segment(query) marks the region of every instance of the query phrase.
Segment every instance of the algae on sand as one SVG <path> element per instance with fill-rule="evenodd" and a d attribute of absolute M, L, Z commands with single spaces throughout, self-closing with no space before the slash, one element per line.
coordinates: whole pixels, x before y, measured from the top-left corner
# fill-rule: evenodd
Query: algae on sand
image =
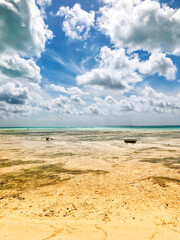
<path fill-rule="evenodd" d="M 180 169 L 180 157 L 169 157 L 165 158 L 149 158 L 141 160 L 139 161 L 142 162 L 157 163 L 161 163 L 165 166 L 170 168 L 179 169 Z"/>
<path fill-rule="evenodd" d="M 154 177 L 150 177 L 147 179 L 152 179 L 154 183 L 154 184 L 158 184 L 162 187 L 167 187 L 167 183 L 173 183 L 180 184 L 180 180 L 175 178 L 165 177 L 161 176 L 158 176 Z"/>
<path fill-rule="evenodd" d="M 54 185 L 59 183 L 63 181 L 69 180 L 71 179 L 73 175 L 87 174 L 89 173 L 100 174 L 104 174 L 108 172 L 101 170 L 88 170 L 72 169 L 68 169 L 64 168 L 63 164 L 57 163 L 59 164 L 40 165 L 42 166 L 33 167 L 26 169 L 22 169 L 19 171 L 5 174 L 1 175 L 0 180 L 0 190 L 12 190 L 10 189 L 18 190 L 35 189 L 33 188 L 41 187 L 49 185 Z M 65 173 L 65 177 L 63 176 Z"/>
<path fill-rule="evenodd" d="M 0 168 L 10 167 L 12 166 L 21 165 L 36 164 L 45 163 L 43 162 L 45 161 L 41 160 L 28 161 L 18 160 L 2 159 L 0 159 Z"/>

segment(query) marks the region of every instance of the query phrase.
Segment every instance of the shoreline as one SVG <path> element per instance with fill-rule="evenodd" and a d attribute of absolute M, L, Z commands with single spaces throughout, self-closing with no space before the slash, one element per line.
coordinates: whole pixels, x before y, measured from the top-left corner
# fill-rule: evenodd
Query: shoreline
<path fill-rule="evenodd" d="M 162 126 L 156 125 L 158 126 L 110 126 L 92 127 L 0 127 L 0 133 L 3 133 L 3 131 L 11 131 L 15 132 L 21 131 L 25 131 L 29 132 L 33 130 L 37 131 L 46 131 L 48 132 L 53 131 L 54 133 L 55 129 L 57 132 L 64 131 L 113 131 L 111 132 L 118 131 L 160 131 L 180 131 L 180 125 L 168 125 Z"/>

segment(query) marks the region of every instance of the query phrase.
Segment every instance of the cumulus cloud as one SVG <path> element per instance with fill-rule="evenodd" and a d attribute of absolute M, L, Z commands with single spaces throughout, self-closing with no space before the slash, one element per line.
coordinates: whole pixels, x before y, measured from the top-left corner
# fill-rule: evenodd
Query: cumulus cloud
<path fill-rule="evenodd" d="M 11 77 L 16 78 L 25 78 L 33 82 L 40 82 L 41 80 L 40 68 L 38 67 L 33 59 L 27 59 L 22 58 L 18 55 L 10 55 L 4 54 L 0 56 L 0 72 L 5 75 Z"/>
<path fill-rule="evenodd" d="M 81 115 L 83 111 L 81 111 L 77 108 L 84 106 L 86 104 L 85 101 L 82 100 L 80 96 L 76 95 L 72 95 L 69 97 L 63 95 L 59 95 L 58 97 L 54 99 L 52 98 L 48 100 L 39 99 L 39 107 L 46 110 L 47 111 L 53 112 L 57 112 L 61 114 L 70 114 Z"/>
<path fill-rule="evenodd" d="M 165 78 L 168 80 L 174 80 L 176 77 L 177 68 L 176 67 L 173 63 L 171 59 L 167 57 L 166 56 L 165 54 L 161 53 L 153 52 L 155 53 L 152 53 L 148 60 L 139 64 L 139 71 L 144 74 L 153 75 L 156 73 L 157 73 L 161 76 L 167 77 Z"/>
<path fill-rule="evenodd" d="M 20 1 L 13 0 L 11 1 L 5 0 L 0 2 L 0 23 L 1 21 L 0 30 L 0 53 L 4 52 L 8 50 L 16 51 L 16 52 L 23 56 L 40 56 L 41 52 L 44 50 L 46 41 L 52 38 L 53 36 L 52 32 L 48 29 L 48 26 L 44 22 L 43 17 L 40 11 L 36 5 L 35 0 L 18 0 Z"/>
<path fill-rule="evenodd" d="M 99 116 L 103 116 L 104 118 L 109 117 L 113 118 L 114 117 L 124 116 L 124 114 L 128 117 L 130 113 L 135 114 L 149 114 L 154 113 L 163 114 L 174 113 L 172 114 L 180 113 L 180 94 L 176 96 L 169 96 L 161 92 L 158 92 L 154 89 L 150 87 L 145 87 L 138 95 L 134 95 L 124 96 L 119 94 L 114 96 L 109 95 L 102 98 L 98 97 L 90 98 L 83 98 L 83 101 L 78 95 L 73 95 L 69 98 L 61 95 L 57 98 L 46 101 L 42 100 L 39 106 L 43 109 L 60 115 L 61 116 L 69 115 L 78 115 L 89 116 L 93 115 L 98 117 Z"/>
<path fill-rule="evenodd" d="M 52 84 L 48 85 L 47 84 L 46 88 L 53 91 L 58 92 L 67 93 L 67 91 L 63 86 Z"/>
<path fill-rule="evenodd" d="M 133 95 L 120 101 L 119 103 L 120 107 L 121 110 L 126 111 L 148 112 L 160 112 L 158 113 L 177 111 L 175 110 L 180 110 L 180 105 L 178 102 L 178 96 L 174 97 L 170 96 L 168 96 L 163 93 L 156 92 L 153 88 L 149 87 L 146 87 L 139 96 Z"/>
<path fill-rule="evenodd" d="M 105 98 L 105 102 L 109 104 L 110 105 L 112 105 L 116 103 L 116 101 L 112 96 L 108 96 L 106 97 Z"/>
<path fill-rule="evenodd" d="M 53 100 L 53 106 L 64 107 L 64 104 L 65 106 L 68 102 L 69 104 L 69 99 L 65 96 L 60 95 L 59 97 Z"/>
<path fill-rule="evenodd" d="M 86 103 L 77 95 L 72 95 L 70 98 L 71 102 L 78 104 L 84 105 Z"/>
<path fill-rule="evenodd" d="M 48 89 L 56 92 L 60 92 L 65 93 L 71 95 L 85 95 L 83 94 L 87 95 L 89 93 L 85 92 L 84 92 L 79 88 L 75 86 L 73 87 L 66 88 L 60 85 L 51 84 L 46 86 L 47 88 Z"/>
<path fill-rule="evenodd" d="M 131 95 L 128 97 L 123 97 L 119 100 L 116 99 L 111 96 L 108 96 L 103 99 L 101 98 L 94 98 L 95 103 L 89 106 L 90 109 L 92 109 L 92 114 L 94 109 L 95 114 L 100 114 L 100 109 L 102 113 L 103 111 L 103 115 L 110 116 L 118 116 L 122 113 L 124 112 L 131 113 L 129 112 L 152 113 L 154 112 L 159 113 L 168 113 L 172 112 L 176 113 L 180 111 L 180 105 L 179 103 L 180 97 L 179 95 L 175 96 L 168 96 L 163 93 L 155 91 L 154 89 L 150 87 L 145 87 L 139 95 Z M 96 113 L 96 109 L 97 109 L 97 113 Z"/>
<path fill-rule="evenodd" d="M 53 0 L 37 0 L 37 4 L 42 7 L 49 6 L 51 5 L 52 1 Z"/>
<path fill-rule="evenodd" d="M 44 100 L 40 101 L 40 105 L 39 103 L 40 108 L 47 110 L 45 111 L 55 112 L 57 113 L 66 115 L 66 114 L 70 115 L 69 114 L 77 115 L 82 114 L 82 110 L 81 112 L 78 108 L 79 105 L 84 105 L 85 103 L 80 97 L 75 95 L 70 97 L 70 98 L 67 97 L 62 95 L 58 95 L 60 96 L 54 99 Z"/>
<path fill-rule="evenodd" d="M 101 110 L 100 110 L 96 104 L 93 104 L 88 107 L 88 112 L 95 115 L 104 115 Z"/>
<path fill-rule="evenodd" d="M 41 10 L 42 15 L 46 18 L 46 10 L 45 12 L 46 7 L 50 6 L 52 4 L 52 0 L 36 0 L 37 3 Z"/>
<path fill-rule="evenodd" d="M 128 56 L 125 54 L 125 50 L 123 49 L 117 49 L 111 50 L 111 49 L 107 47 L 103 47 L 100 52 L 99 59 L 100 57 L 99 63 L 99 67 L 88 72 L 83 75 L 79 75 L 76 79 L 78 84 L 93 85 L 100 86 L 106 88 L 120 90 L 129 90 L 133 84 L 138 83 L 136 82 L 142 81 L 142 77 L 136 72 L 137 64 L 139 63 L 139 59 L 136 55 Z"/>
<path fill-rule="evenodd" d="M 76 94 L 80 95 L 87 94 L 87 93 L 82 91 L 82 90 L 75 86 L 73 87 L 71 87 L 67 88 L 67 93 L 71 95 L 75 95 Z"/>
<path fill-rule="evenodd" d="M 44 6 L 50 4 L 51 0 L 38 0 L 40 8 L 36 5 L 37 1 L 35 0 L 4 0 L 0 2 L 0 79 L 0 115 L 5 117 L 20 116 L 29 116 L 32 112 L 34 113 L 40 109 L 37 105 L 39 100 L 42 100 L 40 96 L 42 92 L 39 85 L 41 78 L 40 67 L 38 66 L 33 58 L 39 58 L 44 50 L 46 42 L 53 37 L 53 33 L 48 28 L 44 21 L 44 17 L 43 12 Z"/>
<path fill-rule="evenodd" d="M 175 54 L 180 54 L 180 48 L 179 44 L 180 40 L 180 9 L 173 9 L 164 4 L 162 7 L 158 1 L 150 0 L 136 0 L 138 1 L 130 0 L 126 1 L 122 0 L 103 0 L 105 5 L 100 9 L 99 13 L 100 15 L 97 21 L 98 27 L 103 33 L 110 37 L 111 41 L 118 47 L 127 47 L 132 50 L 142 49 L 145 50 L 152 51 L 156 49 L 161 50 Z"/>
<path fill-rule="evenodd" d="M 37 113 L 41 110 L 37 107 L 33 107 L 30 105 L 13 104 L 9 104 L 1 103 L 0 101 L 0 119 L 12 119 L 14 122 L 14 119 L 24 117 L 28 117 L 33 114 Z"/>
<path fill-rule="evenodd" d="M 78 84 L 95 86 L 99 86 L 108 89 L 117 90 L 128 91 L 134 87 L 137 82 L 143 81 L 144 75 L 153 75 L 157 73 L 161 76 L 163 76 L 168 80 L 175 80 L 176 76 L 177 69 L 172 60 L 166 56 L 166 54 L 158 52 L 154 52 L 150 55 L 149 59 L 145 61 L 141 61 L 139 55 L 134 53 L 128 54 L 126 53 L 125 49 L 120 48 L 116 48 L 112 50 L 107 47 L 102 47 L 98 59 L 99 67 L 91 70 L 82 75 L 77 76 L 76 79 Z"/>
<path fill-rule="evenodd" d="M 60 7 L 57 13 L 56 12 L 56 16 L 64 17 L 63 26 L 63 30 L 65 33 L 65 35 L 72 39 L 77 39 L 81 40 L 82 39 L 86 39 L 91 28 L 94 24 L 95 15 L 94 11 L 90 11 L 89 13 L 85 11 L 81 8 L 80 4 L 75 4 L 72 8 L 66 7 Z"/>
<path fill-rule="evenodd" d="M 14 83 L 15 82 L 10 82 L 1 86 L 0 87 L 0 102 L 4 102 L 10 104 L 21 104 L 21 105 L 25 104 L 27 100 L 29 97 L 28 89 L 24 87 L 18 82 Z"/>

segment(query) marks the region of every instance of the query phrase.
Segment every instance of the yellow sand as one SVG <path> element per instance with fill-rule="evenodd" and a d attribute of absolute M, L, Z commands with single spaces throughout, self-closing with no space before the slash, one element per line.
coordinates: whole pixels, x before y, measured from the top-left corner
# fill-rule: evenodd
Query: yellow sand
<path fill-rule="evenodd" d="M 15 135 L 0 135 L 0 161 L 7 159 L 13 161 L 38 161 L 43 160 L 44 162 L 6 166 L 0 167 L 0 174 L 13 174 L 21 169 L 33 168 L 42 165 L 63 163 L 64 168 L 71 170 L 88 170 L 81 174 L 62 173 L 60 178 L 65 180 L 55 184 L 41 187 L 30 187 L 20 190 L 16 189 L 0 190 L 0 240 L 44 240 L 48 239 L 55 240 L 131 240 L 180 240 L 180 186 L 179 182 L 180 176 L 180 137 L 180 132 L 175 132 L 170 135 L 166 133 L 134 133 L 138 140 L 136 144 L 125 144 L 122 140 L 124 136 L 130 137 L 130 133 L 106 132 L 63 132 L 63 133 Z M 167 159 L 177 159 L 174 165 L 164 165 Z M 53 137 L 53 141 L 47 141 L 43 138 L 47 135 Z M 158 163 L 151 163 L 148 159 L 158 160 Z M 102 170 L 102 171 L 91 171 L 89 170 Z"/>

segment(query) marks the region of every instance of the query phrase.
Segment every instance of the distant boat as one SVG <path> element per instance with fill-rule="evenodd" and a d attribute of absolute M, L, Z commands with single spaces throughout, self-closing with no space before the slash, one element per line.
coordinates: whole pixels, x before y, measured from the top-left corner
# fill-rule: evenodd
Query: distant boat
<path fill-rule="evenodd" d="M 138 141 L 135 139 L 124 139 L 124 142 L 127 143 L 136 143 Z"/>

